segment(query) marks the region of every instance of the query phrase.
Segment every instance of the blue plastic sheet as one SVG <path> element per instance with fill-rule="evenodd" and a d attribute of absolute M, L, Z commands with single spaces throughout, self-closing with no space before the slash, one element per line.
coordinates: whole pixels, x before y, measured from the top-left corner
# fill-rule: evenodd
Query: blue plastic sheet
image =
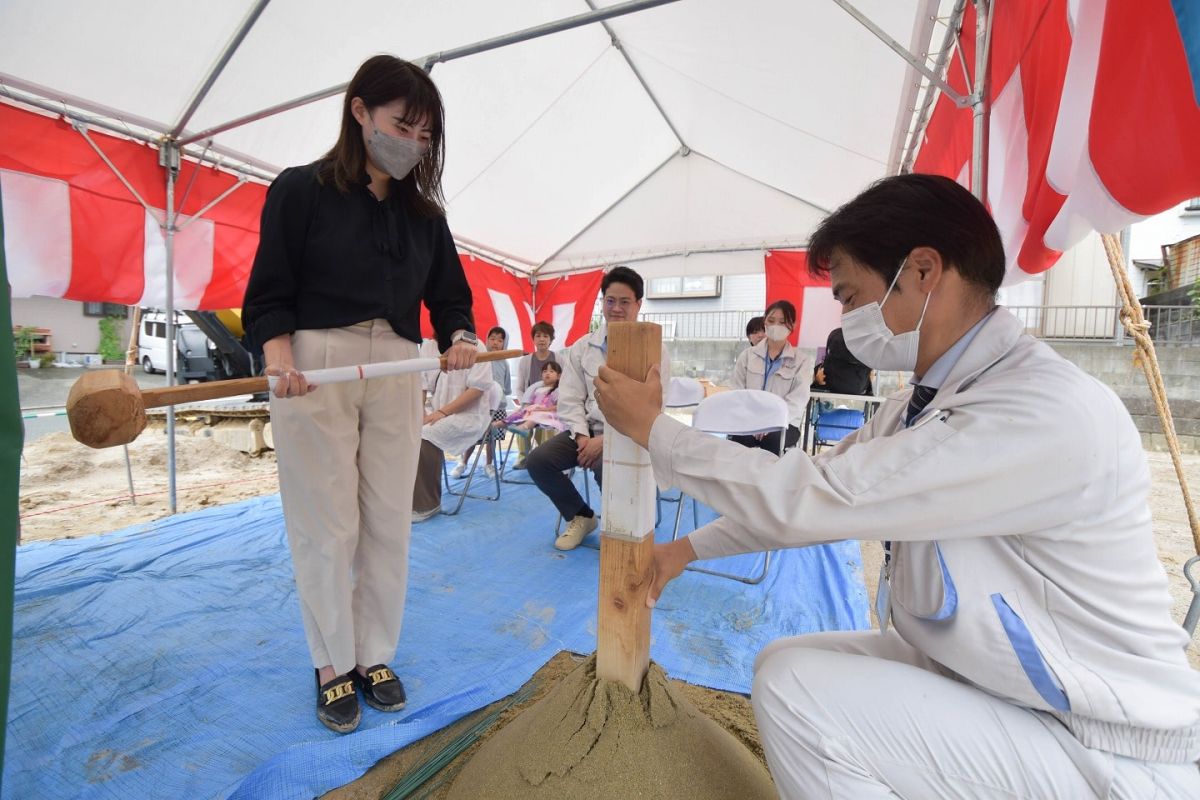
<path fill-rule="evenodd" d="M 310 798 L 355 779 L 380 758 L 519 688 L 550 657 L 562 649 L 586 653 L 595 650 L 598 553 L 586 546 L 565 554 L 553 549 L 554 510 L 533 487 L 506 485 L 500 503 L 469 500 L 458 517 L 438 517 L 414 527 L 405 623 L 394 667 L 408 689 L 409 706 L 389 715 L 364 706 L 362 727 L 350 736 L 333 735 L 316 721 L 314 679 L 303 634 L 278 496 L 255 499 L 98 536 L 24 545 L 17 557 L 12 691 L 2 792 L 3 798 Z M 765 581 L 757 587 L 688 572 L 668 587 L 653 616 L 652 657 L 674 677 L 723 690 L 749 692 L 753 659 L 763 644 L 777 637 L 821 630 L 866 628 L 869 620 L 858 545 L 849 542 L 777 553 Z M 754 575 L 763 556 L 747 555 L 704 565 Z M 659 538 L 669 538 L 676 506 L 664 502 Z M 684 531 L 691 529 L 691 500 L 683 513 Z M 701 523 L 713 515 L 701 507 Z"/>

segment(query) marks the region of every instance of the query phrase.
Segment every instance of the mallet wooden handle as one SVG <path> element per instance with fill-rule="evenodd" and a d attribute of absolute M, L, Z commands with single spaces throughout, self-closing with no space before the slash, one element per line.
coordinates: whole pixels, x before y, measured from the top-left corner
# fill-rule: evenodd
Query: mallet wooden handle
<path fill-rule="evenodd" d="M 255 377 L 148 389 L 141 392 L 143 408 L 151 408 L 209 400 L 268 391 L 270 387 L 268 376 Z M 318 385 L 440 369 L 446 369 L 446 357 L 414 359 L 356 366 L 303 371 L 308 382 Z M 522 356 L 524 352 L 517 350 L 479 352 L 476 363 L 503 360 Z"/>

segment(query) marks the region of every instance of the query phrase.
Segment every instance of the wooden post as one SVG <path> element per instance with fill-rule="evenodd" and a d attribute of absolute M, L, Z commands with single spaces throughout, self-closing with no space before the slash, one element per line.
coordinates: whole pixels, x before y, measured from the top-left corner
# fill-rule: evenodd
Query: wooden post
<path fill-rule="evenodd" d="M 608 427 L 604 430 L 601 550 L 599 583 L 597 677 L 622 682 L 636 693 L 640 688 L 649 665 L 650 613 L 644 601 L 650 586 L 655 522 L 655 489 L 648 453 L 629 438 Z M 607 366 L 637 380 L 644 380 L 651 366 L 661 361 L 661 328 L 654 323 L 620 322 L 608 325 Z"/>

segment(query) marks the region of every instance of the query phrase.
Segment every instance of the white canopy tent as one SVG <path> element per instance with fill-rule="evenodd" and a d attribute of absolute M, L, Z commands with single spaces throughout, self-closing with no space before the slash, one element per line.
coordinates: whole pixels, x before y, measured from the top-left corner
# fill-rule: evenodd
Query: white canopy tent
<path fill-rule="evenodd" d="M 0 12 L 0 98 L 65 115 L 82 131 L 93 125 L 157 144 L 166 175 L 166 296 L 168 339 L 172 339 L 176 186 L 181 157 L 208 160 L 267 181 L 285 166 L 314 161 L 336 140 L 344 85 L 367 55 L 390 52 L 425 65 L 441 90 L 446 110 L 445 190 L 449 222 L 459 247 L 537 279 L 630 261 L 647 277 L 762 272 L 764 250 L 801 247 L 821 216 L 910 159 L 928 106 L 917 98 L 933 96 L 927 76 L 941 73 L 965 0 L 751 0 L 735 3 L 718 0 L 555 0 L 419 2 L 412 0 L 220 0 L 166 4 L 149 0 L 79 3 L 68 0 L 6 0 Z M 168 412 L 169 490 L 175 508 L 173 414 Z"/>
<path fill-rule="evenodd" d="M 646 275 L 721 274 L 761 271 L 763 248 L 801 246 L 819 218 L 877 178 L 896 171 L 913 125 L 920 74 L 835 0 L 773 0 L 616 3 L 581 0 L 410 2 L 352 0 L 335 5 L 307 0 L 239 0 L 170 4 L 139 0 L 84 4 L 61 0 L 7 0 L 0 12 L 0 79 L 9 96 L 91 115 L 156 137 L 167 136 L 267 178 L 286 165 L 310 162 L 336 138 L 341 88 L 365 56 L 384 51 L 431 64 L 447 108 L 446 192 L 450 225 L 461 246 L 524 273 L 542 276 L 631 260 Z M 931 65 L 946 33 L 934 21 L 956 4 L 934 0 L 859 0 L 851 7 Z M 458 58 L 484 40 L 609 8 L 625 14 Z M 261 112 L 313 94 L 330 96 L 267 116 Z M 260 117 L 226 130 L 230 121 Z"/>

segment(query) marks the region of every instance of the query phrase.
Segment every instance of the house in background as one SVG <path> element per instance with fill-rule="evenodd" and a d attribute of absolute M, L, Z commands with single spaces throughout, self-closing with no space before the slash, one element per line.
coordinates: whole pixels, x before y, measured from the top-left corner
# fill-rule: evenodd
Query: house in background
<path fill-rule="evenodd" d="M 83 362 L 83 355 L 99 353 L 101 333 L 100 321 L 106 317 L 118 317 L 117 333 L 122 351 L 128 347 L 130 332 L 128 325 L 129 307 L 120 304 L 79 302 L 71 300 L 35 296 L 28 298 L 11 298 L 12 323 L 14 327 L 31 327 L 49 330 L 51 352 L 61 359 L 65 355 L 67 361 Z"/>

